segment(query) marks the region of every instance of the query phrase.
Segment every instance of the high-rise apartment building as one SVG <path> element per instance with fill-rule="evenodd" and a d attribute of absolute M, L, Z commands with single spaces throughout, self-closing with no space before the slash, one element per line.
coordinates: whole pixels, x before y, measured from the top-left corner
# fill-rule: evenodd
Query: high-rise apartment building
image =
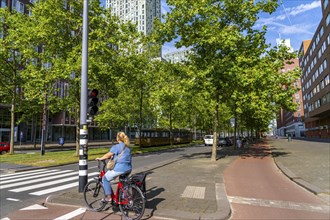
<path fill-rule="evenodd" d="M 303 109 L 302 94 L 301 90 L 299 90 L 292 96 L 293 100 L 297 105 L 297 110 L 293 112 L 287 111 L 283 109 L 280 110 L 279 116 L 277 120 L 277 134 L 280 136 L 284 136 L 289 135 L 292 137 L 300 137 L 304 136 L 304 122 L 303 124 L 304 114 Z M 298 61 L 298 59 L 293 59 L 290 64 L 285 64 L 284 69 L 283 67 L 282 72 L 286 72 L 293 69 L 298 67 L 299 66 Z M 294 82 L 293 86 L 299 89 L 301 88 L 301 80 L 299 79 L 295 82 Z M 289 42 L 288 46 L 287 44 L 286 46 L 291 47 Z"/>
<path fill-rule="evenodd" d="M 106 8 L 110 8 L 112 14 L 117 16 L 123 21 L 129 21 L 136 22 L 138 30 L 146 35 L 150 33 L 153 27 L 153 22 L 155 18 L 161 19 L 161 0 L 106 0 Z"/>
<path fill-rule="evenodd" d="M 183 50 L 171 52 L 163 55 L 163 59 L 170 62 L 175 63 L 187 61 L 188 59 L 189 54 L 193 53 L 192 52 L 192 50 L 188 49 L 184 50 Z"/>
<path fill-rule="evenodd" d="M 321 0 L 322 14 L 322 18 L 318 27 L 312 39 L 303 42 L 299 51 L 301 55 L 299 58 L 299 64 L 302 70 L 302 86 L 303 104 L 305 119 L 306 136 L 310 138 L 320 138 L 329 140 L 330 136 L 330 7 L 329 0 Z"/>

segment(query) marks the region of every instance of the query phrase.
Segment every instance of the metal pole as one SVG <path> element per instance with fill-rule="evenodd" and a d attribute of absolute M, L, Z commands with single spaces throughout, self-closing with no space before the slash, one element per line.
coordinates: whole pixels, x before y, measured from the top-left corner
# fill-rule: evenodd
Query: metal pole
<path fill-rule="evenodd" d="M 45 153 L 45 145 L 47 133 L 46 131 L 47 121 L 47 95 L 45 91 L 44 98 L 43 112 L 42 119 L 42 126 L 41 143 L 41 155 L 44 155 Z"/>
<path fill-rule="evenodd" d="M 79 192 L 83 192 L 84 188 L 87 183 L 88 175 L 88 166 L 87 162 L 88 156 L 88 132 L 87 119 L 86 121 L 87 115 L 87 109 L 88 77 L 88 0 L 84 0 L 83 11 L 83 25 L 82 48 L 82 61 L 81 84 L 81 88 L 80 111 L 80 132 L 79 141 L 80 145 L 79 154 Z"/>

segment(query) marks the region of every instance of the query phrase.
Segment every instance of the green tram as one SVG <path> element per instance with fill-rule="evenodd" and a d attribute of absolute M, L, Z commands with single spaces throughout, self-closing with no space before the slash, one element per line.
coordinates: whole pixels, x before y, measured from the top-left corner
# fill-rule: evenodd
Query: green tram
<path fill-rule="evenodd" d="M 136 132 L 135 143 L 135 145 L 140 145 L 140 140 L 141 142 L 141 147 L 148 147 L 152 146 L 169 145 L 170 143 L 170 131 L 166 129 L 142 129 L 141 132 L 141 138 L 139 138 L 139 131 Z M 192 140 L 192 134 L 190 131 L 181 129 L 173 129 L 172 132 L 173 144 L 177 144 L 190 143 Z"/>

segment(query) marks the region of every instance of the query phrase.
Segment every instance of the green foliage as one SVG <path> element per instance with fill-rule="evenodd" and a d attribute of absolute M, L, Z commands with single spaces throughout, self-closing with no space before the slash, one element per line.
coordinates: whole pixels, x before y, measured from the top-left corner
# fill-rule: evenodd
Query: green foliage
<path fill-rule="evenodd" d="M 99 96 L 102 101 L 99 113 L 94 119 L 102 129 L 127 126 L 201 129 L 208 132 L 230 130 L 229 119 L 235 116 L 241 129 L 263 130 L 281 107 L 293 111 L 296 105 L 292 102 L 292 95 L 298 90 L 291 85 L 299 76 L 299 69 L 281 73 L 285 63 L 296 57 L 295 53 L 289 53 L 287 47 L 271 48 L 265 42 L 266 26 L 258 31 L 255 27 L 260 12 L 272 13 L 278 6 L 277 0 L 258 1 L 244 0 L 198 1 L 188 0 L 167 0 L 173 11 L 164 16 L 165 23 L 157 22 L 155 32 L 150 36 L 144 36 L 136 30 L 135 24 L 123 22 L 101 7 L 98 0 L 90 0 L 89 9 L 88 86 L 100 90 Z M 18 111 L 22 112 L 21 121 L 29 119 L 35 114 L 41 115 L 45 94 L 47 98 L 47 109 L 53 114 L 63 111 L 78 114 L 80 106 L 80 80 L 82 44 L 82 1 L 47 0 L 37 2 L 32 9 L 32 17 L 0 9 L 1 32 L 6 36 L 0 40 L 0 73 L 4 76 L 0 84 L 0 94 L 1 102 L 10 103 L 15 99 Z M 159 52 L 159 44 L 176 39 L 176 46 L 191 48 L 189 62 L 175 64 L 153 59 Z M 21 88 L 24 93 L 16 97 L 16 88 Z M 65 87 L 65 94 L 58 94 Z"/>

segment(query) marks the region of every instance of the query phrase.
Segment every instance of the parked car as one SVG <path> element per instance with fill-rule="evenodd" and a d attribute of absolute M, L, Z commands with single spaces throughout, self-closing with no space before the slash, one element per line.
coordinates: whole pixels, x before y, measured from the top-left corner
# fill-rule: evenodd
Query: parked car
<path fill-rule="evenodd" d="M 213 145 L 213 135 L 205 135 L 204 138 L 204 142 L 205 146 Z"/>
<path fill-rule="evenodd" d="M 10 144 L 7 142 L 0 142 L 0 154 L 4 154 L 10 151 Z"/>
<path fill-rule="evenodd" d="M 218 146 L 221 146 L 222 147 L 227 145 L 227 141 L 224 139 L 226 138 L 220 137 L 218 139 Z"/>
<path fill-rule="evenodd" d="M 204 142 L 205 146 L 212 146 L 213 144 L 213 135 L 205 135 L 204 138 Z M 217 138 L 218 144 L 217 142 L 217 146 L 223 146 L 227 143 L 226 142 L 224 138 Z"/>

